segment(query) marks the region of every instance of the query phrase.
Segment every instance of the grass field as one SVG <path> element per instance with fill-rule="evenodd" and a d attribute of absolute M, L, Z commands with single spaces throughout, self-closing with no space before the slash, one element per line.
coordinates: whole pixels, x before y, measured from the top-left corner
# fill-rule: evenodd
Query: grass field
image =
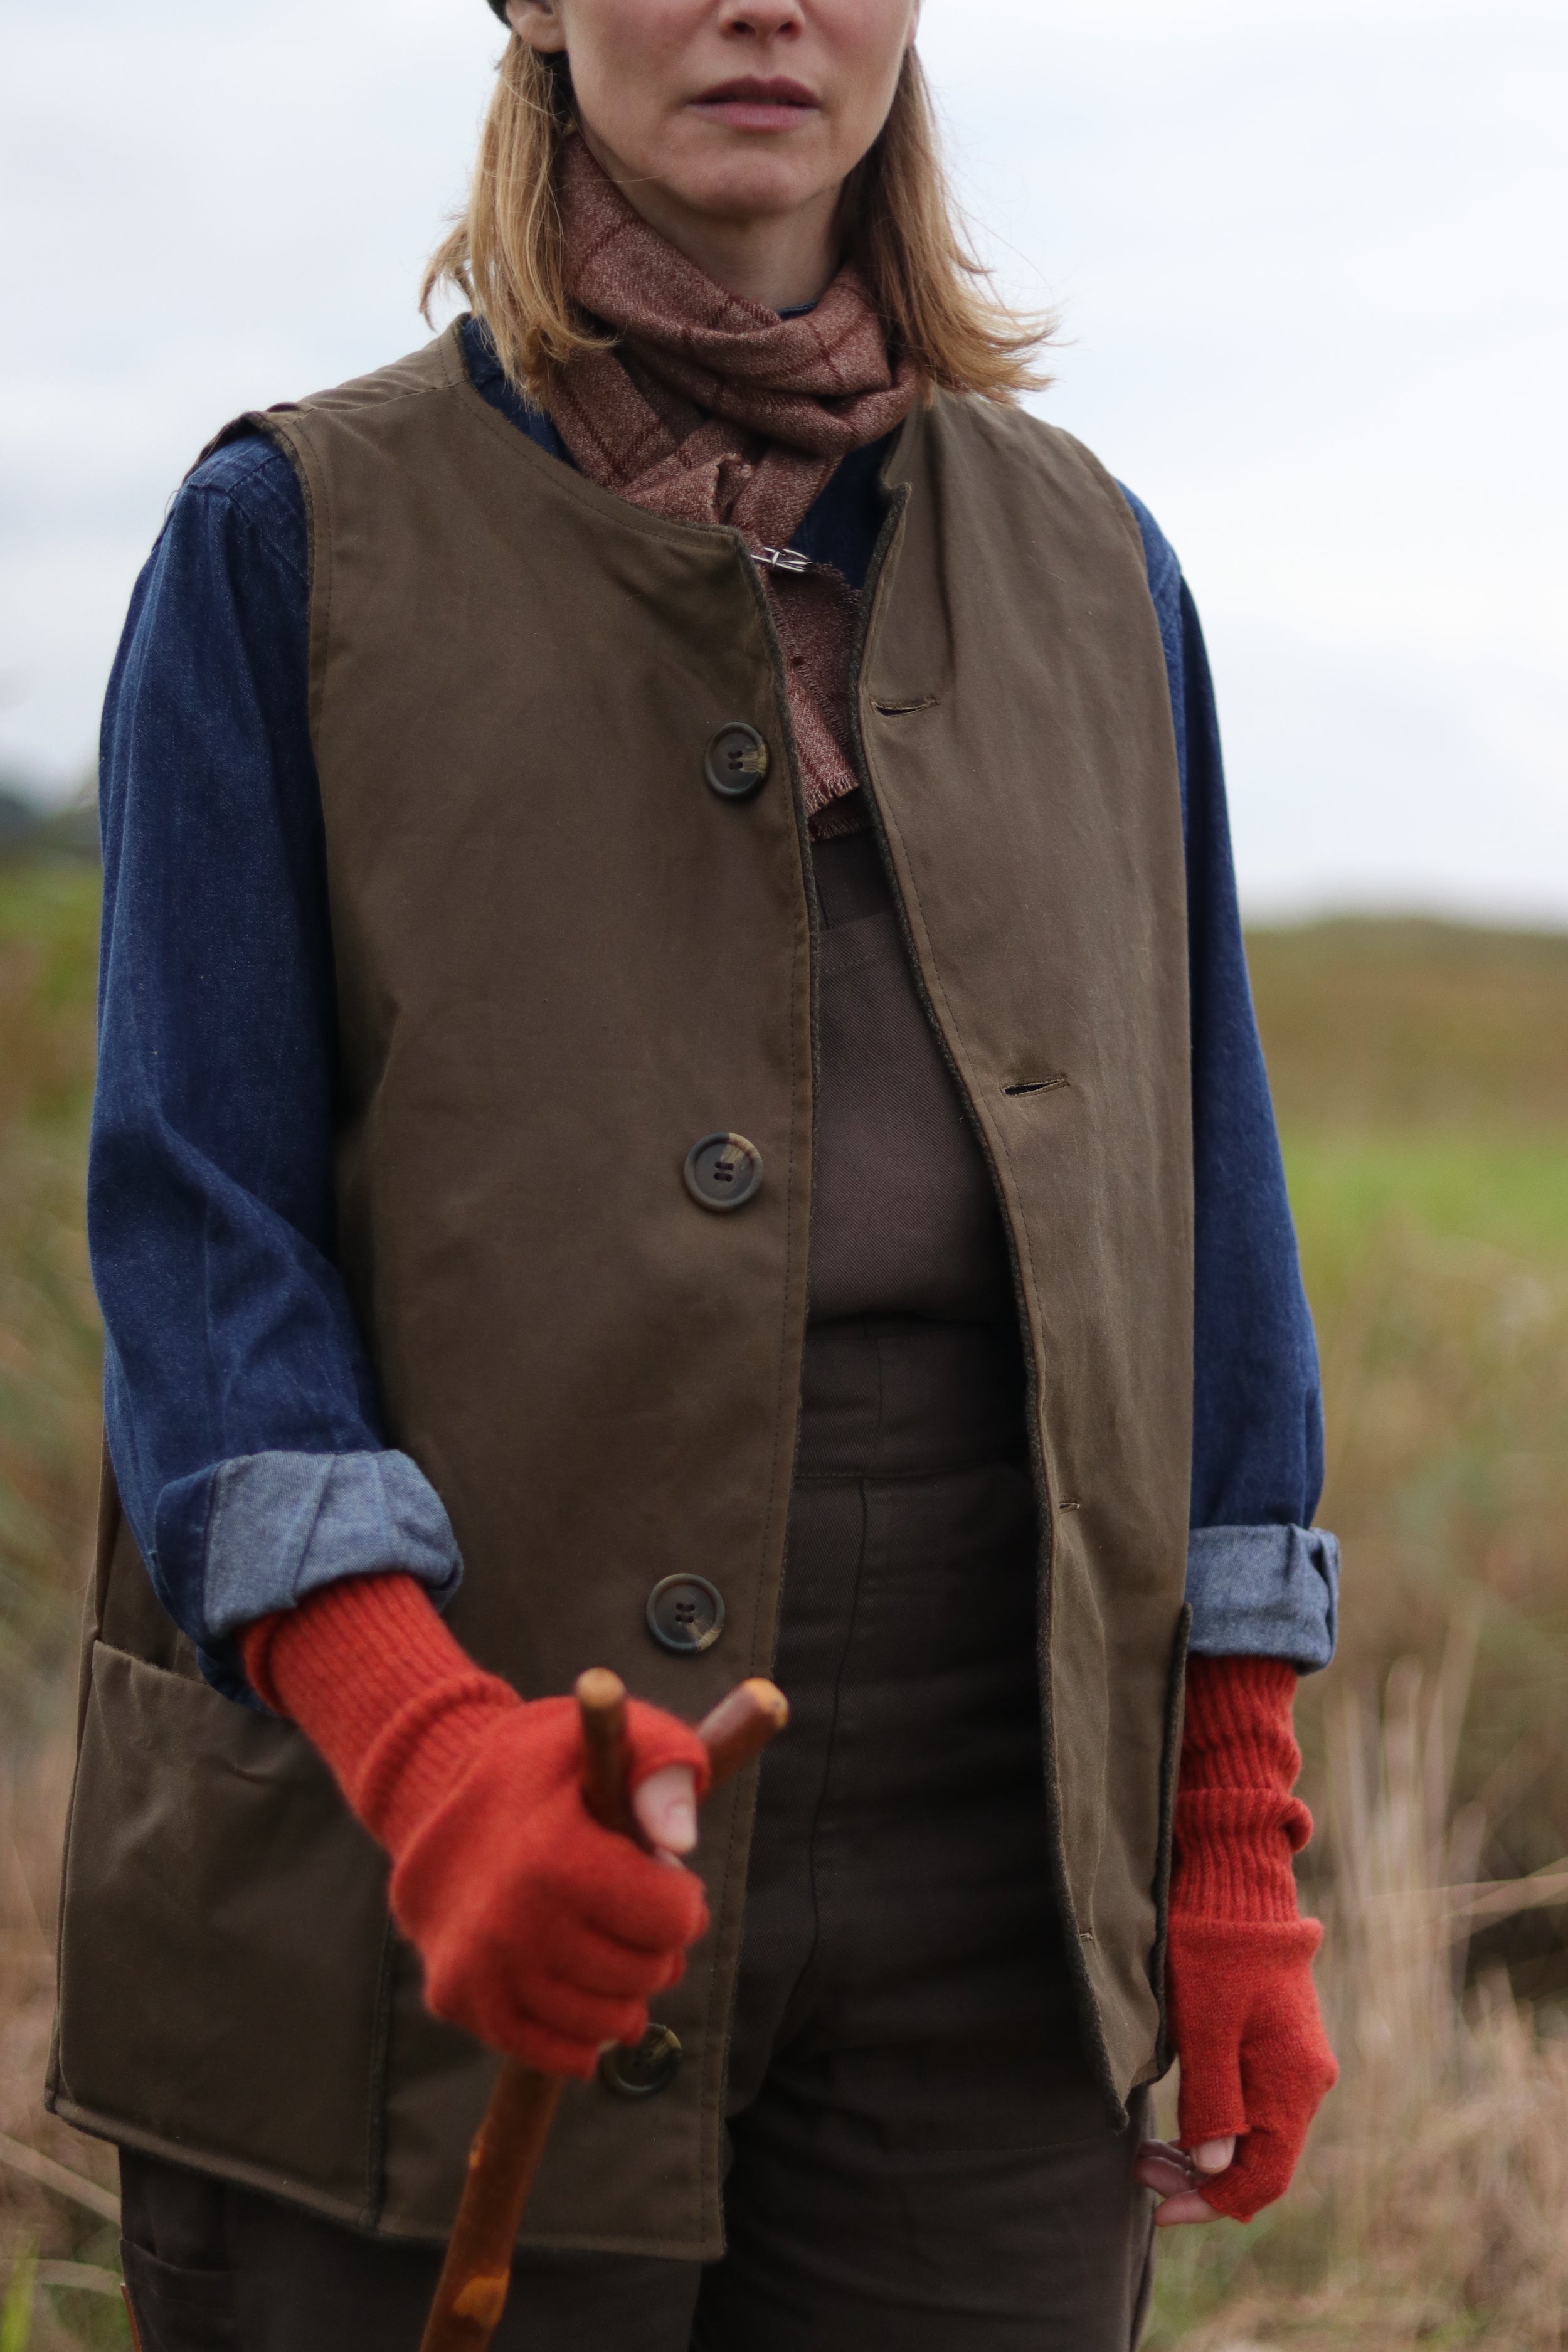
<path fill-rule="evenodd" d="M 1323 1827 L 1307 1859 L 1306 1892 L 1331 1927 L 1321 1977 L 1345 2070 L 1292 2198 L 1251 2229 L 1185 2233 L 1166 2252 L 1149 2341 L 1153 2352 L 1469 2345 L 1492 2352 L 1563 2352 L 1568 2334 L 1568 941 L 1414 923 L 1344 922 L 1256 935 L 1252 963 L 1325 1369 L 1331 1459 L 1321 1517 L 1344 1540 L 1347 1584 L 1341 1661 L 1303 1692 L 1309 1792 Z M 79 866 L 0 868 L 0 1702 L 7 1732 L 0 1860 L 0 2278 L 12 2281 L 0 2346 L 37 2352 L 126 2341 L 110 2287 L 114 2232 L 100 2212 L 16 2169 L 21 2142 L 102 2188 L 112 2178 L 102 2153 L 40 2116 L 65 1685 L 90 1519 L 97 1451 L 95 1326 L 80 1234 L 80 1163 L 89 1079 L 95 877 Z"/>

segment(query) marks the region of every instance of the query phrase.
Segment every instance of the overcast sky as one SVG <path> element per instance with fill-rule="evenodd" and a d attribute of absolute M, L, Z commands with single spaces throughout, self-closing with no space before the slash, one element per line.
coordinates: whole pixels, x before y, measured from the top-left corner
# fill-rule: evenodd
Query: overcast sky
<path fill-rule="evenodd" d="M 1182 556 L 1206 624 L 1217 677 L 1243 890 L 1255 913 L 1375 904 L 1568 922 L 1567 303 L 1563 253 L 1568 214 L 1568 6 L 1538 0 L 928 0 L 922 38 L 963 194 L 1010 292 L 1061 306 L 1065 338 L 1041 412 L 1079 434 L 1152 507 Z M 252 9 L 205 0 L 0 0 L 0 217 L 6 299 L 0 329 L 0 763 L 63 789 L 89 761 L 99 700 L 130 586 L 184 469 L 226 416 L 368 369 L 421 340 L 412 290 L 442 215 L 458 203 L 500 35 L 482 0 L 276 0 Z"/>

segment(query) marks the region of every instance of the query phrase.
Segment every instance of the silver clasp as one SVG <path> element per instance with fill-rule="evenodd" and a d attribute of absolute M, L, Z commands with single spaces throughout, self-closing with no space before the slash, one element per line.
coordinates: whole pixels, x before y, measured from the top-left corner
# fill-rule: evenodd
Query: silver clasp
<path fill-rule="evenodd" d="M 759 546 L 752 550 L 754 560 L 761 565 L 791 574 L 801 574 L 808 572 L 813 568 L 812 560 L 800 551 L 791 549 L 781 550 L 771 546 Z"/>

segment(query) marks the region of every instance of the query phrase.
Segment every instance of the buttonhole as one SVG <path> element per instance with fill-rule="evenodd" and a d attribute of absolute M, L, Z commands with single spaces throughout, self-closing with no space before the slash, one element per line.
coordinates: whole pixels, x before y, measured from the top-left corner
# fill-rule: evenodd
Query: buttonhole
<path fill-rule="evenodd" d="M 937 707 L 940 698 L 931 695 L 893 699 L 873 699 L 873 706 L 879 715 L 889 716 L 910 715 Z"/>
<path fill-rule="evenodd" d="M 1060 1511 L 1066 1513 L 1069 1512 L 1074 1513 L 1079 1512 L 1083 1507 L 1081 1500 L 1078 1498 L 1068 1498 L 1061 1501 L 1058 1507 Z"/>
<path fill-rule="evenodd" d="M 1024 1081 L 1007 1085 L 1004 1088 L 1005 1095 L 1010 1097 L 1026 1096 L 1064 1087 L 1070 1083 L 1065 1073 L 1053 1073 L 1038 1080 Z"/>

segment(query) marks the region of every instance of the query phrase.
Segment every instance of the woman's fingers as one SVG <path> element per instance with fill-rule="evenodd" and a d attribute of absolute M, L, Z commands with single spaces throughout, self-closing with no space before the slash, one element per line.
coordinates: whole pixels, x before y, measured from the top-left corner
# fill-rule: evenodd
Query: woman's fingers
<path fill-rule="evenodd" d="M 1193 2186 L 1192 2167 L 1185 2152 L 1170 2143 L 1146 2142 L 1141 2147 L 1135 2164 L 1135 2176 L 1141 2184 L 1163 2197 L 1173 2197 Z"/>
<path fill-rule="evenodd" d="M 1166 2200 L 1156 2207 L 1153 2218 L 1156 2227 L 1210 2223 L 1222 2218 L 1197 2191 L 1185 2191 Z"/>
<path fill-rule="evenodd" d="M 695 1775 L 689 1767 L 672 1763 L 654 1772 L 637 1789 L 632 1801 L 634 1812 L 650 1844 L 658 1851 L 679 1856 L 690 1853 L 697 1842 L 697 1808 Z"/>
<path fill-rule="evenodd" d="M 652 1953 L 624 1943 L 582 1920 L 574 1925 L 570 1945 L 540 1950 L 539 1958 L 547 1973 L 563 1975 L 584 1991 L 598 1997 L 626 2000 L 647 2000 L 679 1979 L 671 1971 L 681 1965 L 685 1955 Z"/>
<path fill-rule="evenodd" d="M 590 1926 L 616 1941 L 663 1958 L 695 1941 L 709 1925 L 701 1882 L 664 1848 L 651 1856 L 625 1838 L 593 1826 L 593 1843 L 587 1851 L 561 1857 L 565 1865 L 547 1886 L 543 1925 L 548 1935 L 550 1919 Z"/>
<path fill-rule="evenodd" d="M 1135 2162 L 1135 2178 L 1161 2200 L 1153 2219 L 1161 2227 L 1208 2222 L 1220 2217 L 1199 2191 L 1199 2159 L 1212 2159 L 1202 2164 L 1202 2172 L 1214 2172 L 1229 2165 L 1235 2142 L 1211 2142 L 1194 2154 L 1173 2143 L 1145 2142 Z M 1212 2160 L 1224 2153 L 1224 2166 Z"/>
<path fill-rule="evenodd" d="M 530 1984 L 524 1997 L 496 2006 L 496 2019 L 513 2030 L 536 2027 L 595 2053 L 608 2044 L 637 2043 L 647 2027 L 647 2001 L 625 2000 L 586 1993 L 574 1982 L 542 1978 Z"/>
<path fill-rule="evenodd" d="M 1283 2195 L 1291 2179 L 1305 2136 L 1305 2126 L 1284 2133 L 1261 2124 L 1247 2135 L 1237 2161 L 1226 2175 L 1215 2180 L 1210 2191 L 1218 2206 L 1230 2216 L 1245 2222 Z"/>
<path fill-rule="evenodd" d="M 1232 2135 L 1204 2142 L 1192 2151 L 1193 2161 L 1199 2172 L 1212 2175 L 1227 2169 L 1236 2158 L 1237 2136 Z"/>

